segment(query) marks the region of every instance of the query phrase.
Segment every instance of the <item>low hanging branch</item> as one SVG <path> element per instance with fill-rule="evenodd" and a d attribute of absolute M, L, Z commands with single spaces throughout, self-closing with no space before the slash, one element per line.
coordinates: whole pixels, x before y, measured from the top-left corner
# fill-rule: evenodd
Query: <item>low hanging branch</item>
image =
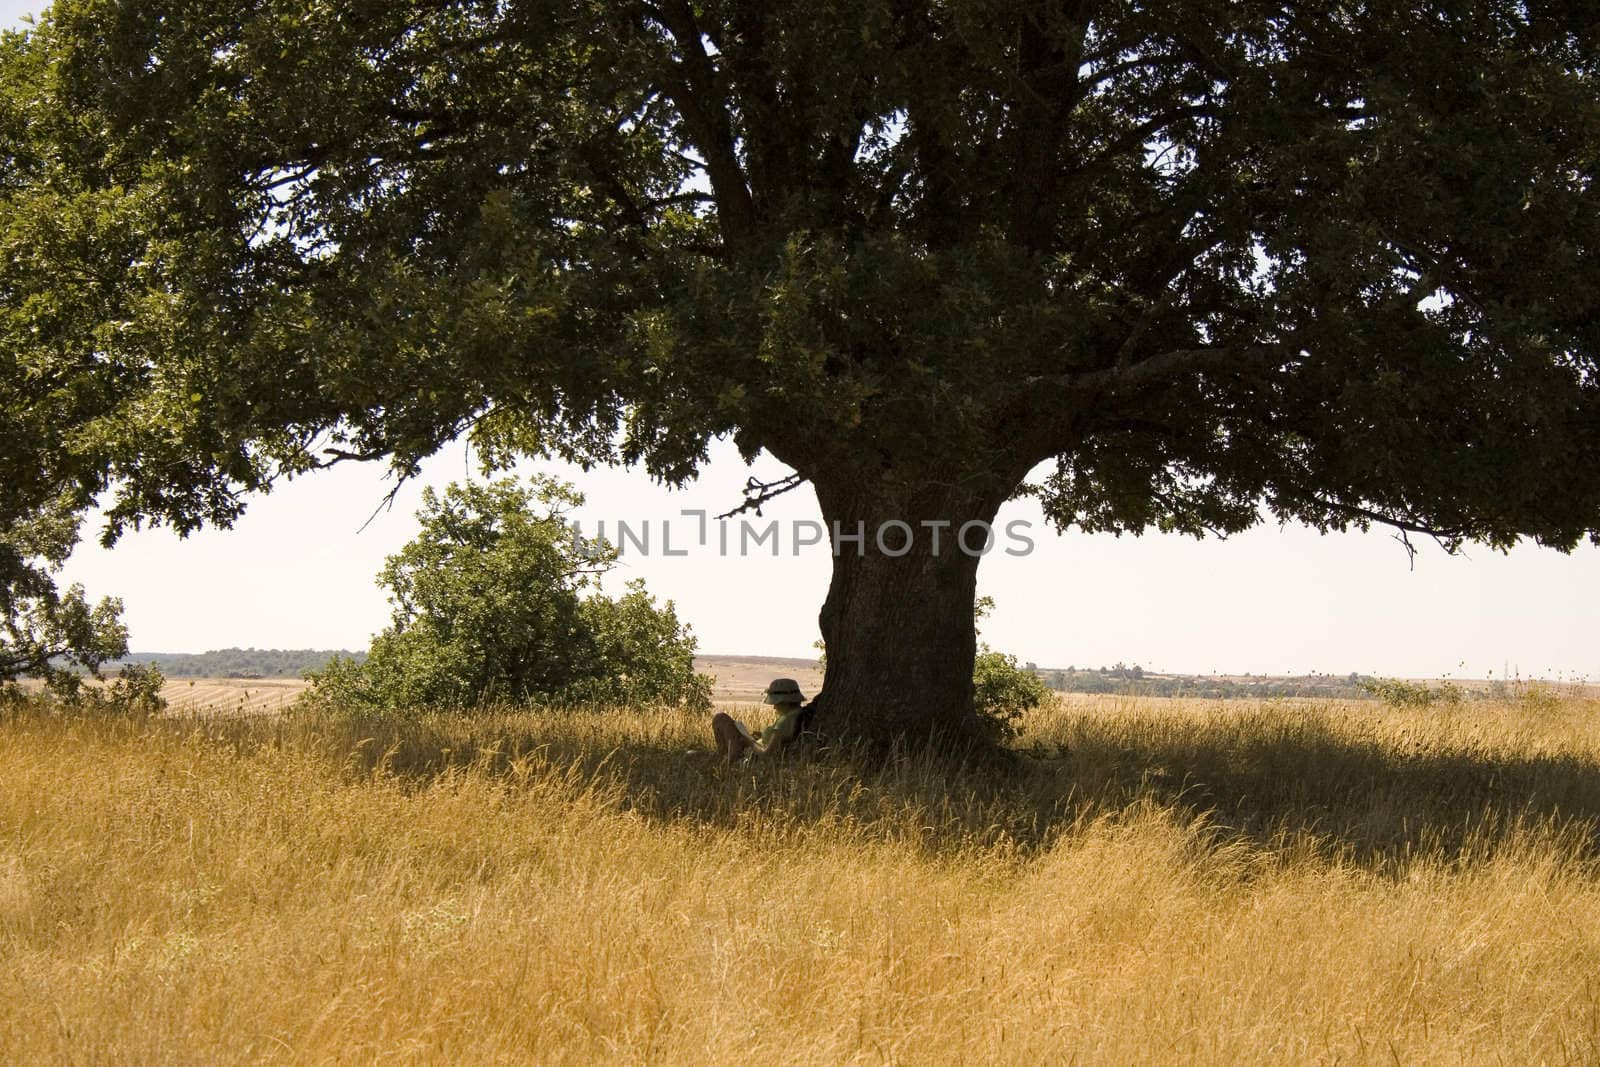
<path fill-rule="evenodd" d="M 770 482 L 764 482 L 752 476 L 747 481 L 743 491 L 745 499 L 742 504 L 728 512 L 715 516 L 719 520 L 731 518 L 741 513 L 753 510 L 757 516 L 761 515 L 761 505 L 803 484 L 806 479 L 796 472 L 780 479 Z"/>

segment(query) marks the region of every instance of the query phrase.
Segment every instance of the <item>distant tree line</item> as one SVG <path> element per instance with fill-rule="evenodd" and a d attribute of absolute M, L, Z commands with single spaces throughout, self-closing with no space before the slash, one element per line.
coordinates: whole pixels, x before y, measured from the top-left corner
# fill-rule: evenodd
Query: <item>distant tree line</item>
<path fill-rule="evenodd" d="M 1051 689 L 1062 692 L 1197 697 L 1211 699 L 1300 697 L 1316 697 L 1333 699 L 1372 698 L 1378 679 L 1354 673 L 1343 676 L 1316 674 L 1288 677 L 1248 676 L 1224 678 L 1146 672 L 1141 666 L 1120 663 L 1094 668 L 1039 669 L 1035 664 L 1027 664 Z"/>
<path fill-rule="evenodd" d="M 128 661 L 144 664 L 154 663 L 166 677 L 219 677 L 252 679 L 261 678 L 300 678 L 310 671 L 324 668 L 335 656 L 362 662 L 367 653 L 340 650 L 228 648 L 195 654 L 136 652 L 128 656 Z"/>

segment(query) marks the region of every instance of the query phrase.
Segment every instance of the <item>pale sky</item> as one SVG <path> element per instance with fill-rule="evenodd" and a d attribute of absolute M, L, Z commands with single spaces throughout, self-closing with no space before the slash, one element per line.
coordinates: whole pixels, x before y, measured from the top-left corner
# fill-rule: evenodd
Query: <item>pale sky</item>
<path fill-rule="evenodd" d="M 979 569 L 979 590 L 998 602 L 982 636 L 993 646 L 1046 666 L 1097 666 L 1122 660 L 1160 671 L 1282 673 L 1359 671 L 1384 675 L 1482 677 L 1509 669 L 1527 676 L 1600 679 L 1600 550 L 1588 545 L 1570 557 L 1526 544 L 1505 555 L 1474 547 L 1453 559 L 1422 539 L 1414 568 L 1388 531 L 1323 537 L 1305 528 L 1266 526 L 1223 542 L 1154 535 L 1139 538 L 1050 533 L 1031 500 L 1008 503 L 997 525 L 1029 519 L 1036 550 L 1020 558 L 993 552 Z M 373 580 L 384 559 L 412 536 L 421 484 L 440 485 L 472 473 L 464 448 L 455 447 L 428 464 L 423 480 L 405 487 L 394 508 L 357 532 L 388 490 L 379 470 L 359 466 L 309 477 L 256 501 L 235 530 L 207 531 L 181 542 L 163 530 L 131 534 L 111 552 L 87 543 L 74 554 L 62 577 L 85 584 L 92 596 L 122 596 L 135 651 L 196 651 L 227 646 L 361 648 L 388 620 L 388 605 Z M 828 552 L 822 545 L 791 556 L 786 532 L 782 556 L 719 557 L 713 544 L 670 559 L 659 553 L 660 527 L 670 520 L 675 547 L 694 540 L 695 521 L 679 516 L 680 508 L 724 512 L 738 502 L 747 470 L 730 447 L 720 447 L 697 484 L 671 494 L 638 472 L 580 472 L 540 465 L 577 483 L 590 501 L 579 517 L 589 529 L 599 520 L 651 521 L 658 551 L 647 558 L 631 555 L 617 577 L 644 577 L 652 593 L 674 600 L 707 652 L 810 656 L 828 578 Z M 817 519 L 815 497 L 804 487 L 768 505 L 765 515 L 785 523 Z M 0 26 L 11 25 L 36 3 L 0 0 Z M 756 469 L 764 477 L 784 473 L 771 462 Z"/>

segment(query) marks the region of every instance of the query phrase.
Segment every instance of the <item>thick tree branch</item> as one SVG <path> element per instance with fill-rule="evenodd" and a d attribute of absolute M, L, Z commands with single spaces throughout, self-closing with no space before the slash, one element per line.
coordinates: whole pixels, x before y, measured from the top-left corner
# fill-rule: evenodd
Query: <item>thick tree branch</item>
<path fill-rule="evenodd" d="M 322 452 L 328 459 L 312 461 L 312 466 L 316 469 L 328 469 L 342 462 L 371 462 L 388 458 L 393 452 L 389 449 L 356 452 L 334 447 L 324 447 Z"/>
<path fill-rule="evenodd" d="M 1004 140 L 1013 142 L 1006 155 L 1015 160 L 1014 180 L 1009 183 L 1012 239 L 1020 246 L 1046 252 L 1054 243 L 1056 204 L 1064 170 L 1060 157 L 1070 115 L 1084 92 L 1078 74 L 1088 26 L 1081 22 L 1078 40 L 1049 44 L 1043 27 L 1036 27 L 1022 39 L 1018 81 L 1022 96 Z"/>
<path fill-rule="evenodd" d="M 1345 503 L 1312 493 L 1286 493 L 1274 495 L 1274 501 L 1322 510 L 1362 524 L 1377 524 L 1392 527 L 1402 535 L 1401 540 L 1413 560 L 1417 552 L 1403 534 L 1417 534 L 1433 538 L 1447 553 L 1455 554 L 1471 535 L 1469 531 L 1463 528 L 1431 526 L 1416 520 L 1359 505 Z"/>
<path fill-rule="evenodd" d="M 1187 374 L 1199 371 L 1233 371 L 1269 367 L 1284 355 L 1283 349 L 1273 346 L 1218 346 L 1220 347 L 1174 349 L 1125 365 L 1053 375 L 1024 376 L 1020 384 L 1027 389 L 1058 387 L 1082 396 L 1101 396 L 1131 392 L 1165 384 Z"/>
<path fill-rule="evenodd" d="M 1143 54 L 1121 61 L 1107 64 L 1091 71 L 1082 84 L 1085 92 L 1091 92 L 1099 86 L 1120 76 L 1149 68 L 1157 68 L 1183 62 L 1178 57 L 1165 52 L 1153 55 Z"/>
<path fill-rule="evenodd" d="M 787 85 L 787 98 L 780 96 L 777 76 L 768 55 L 770 12 L 765 3 L 731 5 L 727 26 L 737 43 L 726 55 L 734 93 L 741 102 L 745 152 L 751 189 L 758 202 L 772 203 L 781 199 L 784 188 L 804 180 L 804 156 L 795 151 L 795 146 L 811 145 L 814 132 L 805 126 L 805 103 L 796 97 L 803 87 Z"/>
<path fill-rule="evenodd" d="M 1155 136 L 1176 123 L 1202 117 L 1216 117 L 1218 113 L 1218 104 L 1211 102 L 1176 107 L 1153 116 L 1127 130 L 1078 168 L 1078 173 L 1089 172 L 1106 166 L 1132 152 L 1140 152 Z"/>
<path fill-rule="evenodd" d="M 737 154 L 737 146 L 725 97 L 718 87 L 719 79 L 713 62 L 706 52 L 698 23 L 686 0 L 664 0 L 656 9 L 683 59 L 667 62 L 664 74 L 665 87 L 684 120 L 692 141 L 706 161 L 706 170 L 718 208 L 718 216 L 727 244 L 742 245 L 753 235 L 757 217 L 756 206 Z"/>
<path fill-rule="evenodd" d="M 1096 369 L 1020 377 L 1011 385 L 1009 401 L 1001 401 L 1003 436 L 1031 465 L 1072 450 L 1090 433 L 1106 428 L 1129 415 L 1128 405 L 1192 374 L 1254 375 L 1283 365 L 1287 351 L 1278 346 L 1219 346 L 1207 348 L 1173 349 L 1121 366 L 1115 364 Z"/>

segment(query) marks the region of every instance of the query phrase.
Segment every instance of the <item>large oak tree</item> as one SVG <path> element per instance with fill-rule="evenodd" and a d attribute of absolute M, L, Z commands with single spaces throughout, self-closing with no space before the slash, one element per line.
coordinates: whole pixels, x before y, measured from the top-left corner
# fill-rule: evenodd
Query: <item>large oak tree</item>
<path fill-rule="evenodd" d="M 666 0 L 61 0 L 33 32 L 7 39 L 0 62 L 0 370 L 13 514 L 113 490 L 112 522 L 228 523 L 250 491 L 333 462 L 386 457 L 402 471 L 463 432 L 496 459 L 547 453 L 589 463 L 631 463 L 673 483 L 691 478 L 713 438 L 731 436 L 748 458 L 767 451 L 814 486 L 825 520 L 868 531 L 864 552 L 844 543 L 819 620 L 828 650 L 821 725 L 881 737 L 962 728 L 972 719 L 974 557 L 954 549 L 944 524 L 990 519 L 1012 494 L 1034 491 L 1053 521 L 1090 530 L 1239 531 L 1269 516 L 1334 529 L 1384 522 L 1446 543 L 1575 545 L 1600 529 L 1600 17 L 1588 0 L 1240 0 L 855 0 L 764 3 Z M 892 519 L 919 533 L 905 555 L 882 553 L 870 532 Z"/>

